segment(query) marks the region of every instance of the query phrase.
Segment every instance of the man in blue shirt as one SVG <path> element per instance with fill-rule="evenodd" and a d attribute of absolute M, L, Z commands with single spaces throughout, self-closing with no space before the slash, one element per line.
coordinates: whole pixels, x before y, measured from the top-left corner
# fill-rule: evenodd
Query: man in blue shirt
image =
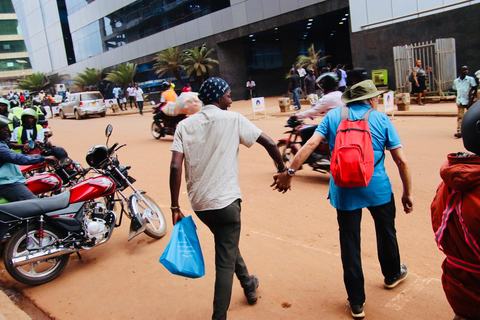
<path fill-rule="evenodd" d="M 9 137 L 10 133 L 8 126 L 12 121 L 4 116 L 0 115 L 0 197 L 3 197 L 11 202 L 15 201 L 31 199 L 35 199 L 36 197 L 25 185 L 25 179 L 17 165 L 34 164 L 43 162 L 47 160 L 55 162 L 57 160 L 52 156 L 43 157 L 29 156 L 15 152 L 9 149 L 5 141 Z"/>
<path fill-rule="evenodd" d="M 372 80 L 365 80 L 355 85 L 342 94 L 342 101 L 347 104 L 349 111 L 349 119 L 360 120 L 370 108 L 374 109 L 370 114 L 368 120 L 371 133 L 376 165 L 369 186 L 349 188 L 336 186 L 331 176 L 330 181 L 329 198 L 332 205 L 336 208 L 340 237 L 341 255 L 344 272 L 344 281 L 346 288 L 352 316 L 357 319 L 365 316 L 363 308 L 365 301 L 364 279 L 361 261 L 360 244 L 360 228 L 362 213 L 362 208 L 368 208 L 374 220 L 377 237 L 378 255 L 386 288 L 393 288 L 406 278 L 408 273 L 406 266 L 400 263 L 400 258 L 396 235 L 395 222 L 396 209 L 391 184 L 384 165 L 384 150 L 389 150 L 398 168 L 403 186 L 402 204 L 406 213 L 413 212 L 413 199 L 411 191 L 411 181 L 410 172 L 400 139 L 388 116 L 380 112 L 375 111 L 378 105 L 378 96 L 383 93 L 377 90 Z M 279 192 L 285 192 L 290 189 L 291 181 L 296 171 L 317 147 L 323 139 L 327 140 L 330 146 L 330 152 L 334 149 L 337 129 L 341 121 L 341 107 L 329 111 L 313 135 L 296 155 L 287 171 L 274 176 L 275 181 L 273 185 Z"/>

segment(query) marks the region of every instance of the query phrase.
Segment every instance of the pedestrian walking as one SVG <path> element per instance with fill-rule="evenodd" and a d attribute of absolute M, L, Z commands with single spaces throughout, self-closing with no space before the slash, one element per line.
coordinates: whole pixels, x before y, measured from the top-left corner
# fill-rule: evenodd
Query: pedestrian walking
<path fill-rule="evenodd" d="M 138 85 L 138 83 L 135 83 L 135 88 L 133 93 L 134 93 L 136 104 L 137 104 L 139 109 L 140 115 L 143 115 L 144 94 L 143 90 Z"/>
<path fill-rule="evenodd" d="M 292 93 L 295 107 L 296 108 L 293 109 L 297 111 L 301 109 L 300 99 L 299 96 L 302 91 L 301 85 L 301 81 L 300 77 L 294 68 L 293 67 L 290 71 L 288 94 Z"/>
<path fill-rule="evenodd" d="M 274 176 L 275 181 L 272 185 L 277 190 L 284 193 L 291 188 L 291 181 L 296 172 L 310 155 L 324 139 L 328 141 L 331 152 L 335 148 L 337 129 L 342 119 L 342 111 L 347 111 L 349 120 L 361 120 L 369 112 L 368 123 L 371 134 L 375 163 L 373 175 L 368 185 L 364 187 L 338 187 L 331 175 L 328 196 L 332 205 L 336 210 L 339 229 L 341 256 L 344 273 L 344 281 L 353 318 L 361 318 L 365 316 L 364 308 L 365 300 L 364 279 L 361 261 L 361 238 L 360 229 L 362 214 L 362 208 L 367 208 L 373 217 L 377 238 L 378 255 L 384 280 L 384 287 L 390 289 L 395 287 L 407 277 L 408 271 L 405 265 L 401 264 L 396 235 L 395 222 L 396 208 L 392 188 L 389 178 L 385 171 L 384 160 L 385 149 L 390 152 L 398 168 L 403 185 L 402 203 L 406 214 L 413 211 L 413 202 L 410 172 L 400 139 L 393 125 L 388 116 L 375 110 L 378 104 L 378 96 L 384 92 L 379 92 L 371 80 L 365 80 L 353 86 L 342 94 L 342 100 L 348 106 L 334 109 L 328 112 L 313 135 L 295 156 L 289 169 L 285 172 Z"/>
<path fill-rule="evenodd" d="M 258 278 L 254 275 L 250 275 L 239 249 L 241 222 L 241 194 L 238 178 L 238 154 L 240 143 L 250 148 L 256 141 L 264 147 L 280 169 L 285 169 L 281 156 L 275 142 L 242 115 L 228 110 L 232 102 L 230 86 L 222 79 L 215 77 L 206 80 L 199 89 L 199 98 L 204 104 L 200 111 L 180 122 L 177 127 L 171 149 L 172 155 L 170 174 L 171 205 L 173 225 L 184 217 L 179 204 L 179 197 L 182 173 L 182 164 L 185 160 L 185 173 L 186 185 L 191 206 L 200 220 L 214 233 L 215 249 L 215 261 L 216 271 L 212 319 L 225 319 L 230 303 L 234 273 L 239 280 L 248 303 L 255 304 L 258 298 L 256 290 L 259 284 Z"/>
<path fill-rule="evenodd" d="M 132 86 L 130 82 L 126 90 L 127 92 L 127 96 L 131 109 L 133 109 L 133 104 L 136 108 L 137 107 L 137 103 L 136 103 L 134 91 L 135 91 L 135 86 Z"/>
<path fill-rule="evenodd" d="M 468 75 L 469 70 L 467 65 L 460 68 L 460 76 L 454 80 L 453 86 L 453 90 L 457 91 L 456 97 L 456 102 L 458 111 L 457 116 L 457 132 L 453 135 L 457 138 L 462 138 L 461 130 L 461 126 L 463 117 L 466 111 L 471 106 L 476 95 L 477 89 L 477 84 L 474 78 Z"/>
<path fill-rule="evenodd" d="M 306 99 L 310 102 L 311 106 L 314 106 L 319 100 L 318 94 L 316 92 L 317 88 L 320 88 L 316 80 L 315 72 L 313 68 L 312 67 L 309 71 L 308 75 L 305 77 L 304 82 L 304 91 L 306 95 Z"/>

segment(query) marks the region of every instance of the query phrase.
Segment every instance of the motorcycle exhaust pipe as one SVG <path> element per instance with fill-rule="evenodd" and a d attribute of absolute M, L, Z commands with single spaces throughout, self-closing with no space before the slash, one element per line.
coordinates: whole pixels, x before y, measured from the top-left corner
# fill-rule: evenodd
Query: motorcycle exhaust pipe
<path fill-rule="evenodd" d="M 68 254 L 75 253 L 81 249 L 58 248 L 54 248 L 48 250 L 44 252 L 40 252 L 32 254 L 25 256 L 14 258 L 11 261 L 13 267 L 17 267 L 32 263 L 38 262 L 39 261 L 57 257 Z"/>

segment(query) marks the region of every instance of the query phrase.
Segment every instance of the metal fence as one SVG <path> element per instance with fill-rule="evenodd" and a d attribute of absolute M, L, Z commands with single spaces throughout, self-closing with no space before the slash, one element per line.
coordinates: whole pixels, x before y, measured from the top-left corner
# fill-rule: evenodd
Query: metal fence
<path fill-rule="evenodd" d="M 412 71 L 415 64 L 415 60 L 420 59 L 423 67 L 427 72 L 427 78 L 426 83 L 427 89 L 427 93 L 443 96 L 445 92 L 452 87 L 453 81 L 456 77 L 456 63 L 455 38 L 449 38 L 447 39 L 437 39 L 434 43 L 432 41 L 394 47 L 393 49 L 395 68 L 396 89 L 398 93 L 411 92 L 411 84 L 408 79 Z"/>

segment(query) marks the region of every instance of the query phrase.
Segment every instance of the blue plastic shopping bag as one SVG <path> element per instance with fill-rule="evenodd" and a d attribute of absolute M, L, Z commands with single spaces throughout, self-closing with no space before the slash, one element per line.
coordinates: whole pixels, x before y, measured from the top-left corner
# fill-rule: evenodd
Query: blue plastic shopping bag
<path fill-rule="evenodd" d="M 175 225 L 169 242 L 165 250 L 158 261 L 165 266 L 171 273 L 192 278 L 198 278 L 205 275 L 205 268 L 203 256 L 196 230 L 196 226 L 191 216 L 189 216 L 184 218 Z"/>

